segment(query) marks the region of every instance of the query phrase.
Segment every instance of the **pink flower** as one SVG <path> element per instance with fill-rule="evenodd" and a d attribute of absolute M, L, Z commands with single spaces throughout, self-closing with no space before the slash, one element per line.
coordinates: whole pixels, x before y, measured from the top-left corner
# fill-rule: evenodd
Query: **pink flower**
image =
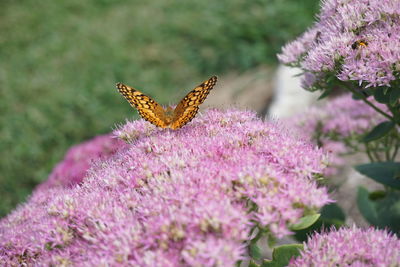
<path fill-rule="evenodd" d="M 324 174 L 330 176 L 337 173 L 337 168 L 343 165 L 342 155 L 347 153 L 356 152 L 360 149 L 358 140 L 364 134 L 380 122 L 386 119 L 365 103 L 361 101 L 354 100 L 349 93 L 333 99 L 322 106 L 314 106 L 304 113 L 297 115 L 285 121 L 287 127 L 296 131 L 303 137 L 313 142 L 318 145 L 330 155 L 329 160 L 329 168 L 325 169 Z M 370 99 L 374 104 L 384 110 L 388 109 L 383 105 L 378 103 L 371 98 Z"/>
<path fill-rule="evenodd" d="M 102 159 L 108 158 L 118 150 L 127 146 L 124 142 L 115 138 L 110 135 L 102 135 L 80 144 L 74 146 L 69 149 L 64 158 L 60 163 L 58 163 L 49 176 L 46 182 L 42 183 L 37 189 L 40 190 L 58 186 L 65 187 L 69 187 L 81 183 L 91 165 L 91 163 L 101 158 Z"/>
<path fill-rule="evenodd" d="M 400 240 L 394 235 L 382 230 L 377 230 L 372 228 L 368 229 L 359 229 L 354 226 L 351 228 L 342 228 L 338 230 L 333 229 L 329 232 L 320 234 L 316 233 L 307 241 L 301 254 L 298 258 L 292 259 L 289 265 L 291 267 L 326 266 L 348 266 L 371 267 L 377 267 L 398 266 L 400 262 Z"/>
<path fill-rule="evenodd" d="M 302 82 L 306 89 L 311 89 L 319 83 L 323 86 L 327 74 L 333 74 L 342 81 L 356 81 L 360 85 L 367 87 L 388 86 L 397 79 L 395 74 L 399 72 L 398 65 L 400 58 L 400 11 L 400 2 L 388 0 L 364 0 L 356 1 L 334 0 L 323 1 L 319 18 L 315 25 L 296 40 L 283 47 L 282 52 L 278 57 L 283 63 L 300 67 L 307 73 L 312 73 L 317 78 L 312 85 L 309 80 Z"/>
<path fill-rule="evenodd" d="M 108 158 L 96 161 L 82 182 L 71 187 L 56 187 L 36 191 L 28 202 L 0 221 L 0 264 L 57 265 L 68 263 L 75 265 L 194 266 L 232 266 L 247 255 L 245 243 L 249 238 L 250 229 L 258 225 L 278 237 L 290 234 L 289 225 L 297 222 L 307 212 L 317 210 L 330 201 L 325 187 L 319 187 L 313 177 L 320 175 L 324 168 L 325 156 L 322 151 L 307 143 L 294 138 L 275 123 L 263 122 L 252 112 L 232 110 L 225 111 L 209 110 L 183 128 L 175 131 L 168 129 L 159 129 L 143 120 L 129 122 L 114 133 L 129 142 L 128 147 Z"/>

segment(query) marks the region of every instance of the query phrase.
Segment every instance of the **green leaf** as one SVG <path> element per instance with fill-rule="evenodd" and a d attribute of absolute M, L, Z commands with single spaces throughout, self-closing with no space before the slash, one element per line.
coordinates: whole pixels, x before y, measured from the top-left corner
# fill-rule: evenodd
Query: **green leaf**
<path fill-rule="evenodd" d="M 355 165 L 355 169 L 360 173 L 372 179 L 377 182 L 395 189 L 400 189 L 400 176 L 399 178 L 400 170 L 400 162 L 375 162 L 373 163 L 369 163 L 356 166 Z"/>
<path fill-rule="evenodd" d="M 375 190 L 377 191 L 370 192 L 369 195 L 369 199 L 373 201 L 379 200 L 385 198 L 387 194 L 387 192 L 382 190 Z"/>
<path fill-rule="evenodd" d="M 395 106 L 395 105 L 398 101 L 400 98 L 400 91 L 399 89 L 395 89 L 391 91 L 390 96 L 390 104 L 391 106 Z"/>
<path fill-rule="evenodd" d="M 331 94 L 332 90 L 333 89 L 325 89 L 327 90 L 323 90 L 325 91 L 319 96 L 317 100 L 320 100 L 325 98 Z"/>
<path fill-rule="evenodd" d="M 390 88 L 384 86 L 380 86 L 375 89 L 374 96 L 375 100 L 380 103 L 386 104 L 390 102 Z"/>
<path fill-rule="evenodd" d="M 277 241 L 277 238 L 275 236 L 270 233 L 268 233 L 267 236 L 267 243 L 269 247 L 274 247 Z"/>
<path fill-rule="evenodd" d="M 298 257 L 300 254 L 301 250 L 303 250 L 303 245 L 301 244 L 291 244 L 287 245 L 284 245 L 274 248 L 272 256 L 272 260 L 264 260 L 261 266 L 264 267 L 283 267 L 288 265 L 290 260 L 294 257 Z"/>
<path fill-rule="evenodd" d="M 252 260 L 251 260 L 248 266 L 249 267 L 260 267 L 260 265 L 259 265 L 255 262 Z"/>
<path fill-rule="evenodd" d="M 378 216 L 375 203 L 369 199 L 369 192 L 364 188 L 360 186 L 358 189 L 357 196 L 357 203 L 359 210 L 363 216 L 367 221 L 373 225 L 377 225 L 379 220 L 378 221 Z"/>
<path fill-rule="evenodd" d="M 295 231 L 296 230 L 301 230 L 307 228 L 312 225 L 317 221 L 320 216 L 320 214 L 311 214 L 313 215 L 308 215 L 301 218 L 300 219 L 298 223 L 294 224 L 290 227 L 290 229 Z"/>
<path fill-rule="evenodd" d="M 321 210 L 321 217 L 319 217 L 325 221 L 328 220 L 337 220 L 342 221 L 344 222 L 346 218 L 345 214 L 338 204 L 334 203 L 330 203 L 330 204 L 324 206 Z"/>
<path fill-rule="evenodd" d="M 352 99 L 356 100 L 360 100 L 365 98 L 365 96 L 360 92 L 355 92 L 357 93 L 352 93 Z"/>
<path fill-rule="evenodd" d="M 362 92 L 364 92 L 367 97 L 372 96 L 374 92 L 375 91 L 371 88 L 373 87 L 368 87 L 370 88 L 364 88 Z"/>
<path fill-rule="evenodd" d="M 387 228 L 398 235 L 400 235 L 400 191 L 389 191 L 384 198 L 379 199 L 375 201 L 376 208 L 378 215 L 378 222 L 376 226 L 383 229 Z M 371 193 L 370 198 L 371 200 Z"/>
<path fill-rule="evenodd" d="M 49 250 L 49 251 L 53 250 L 53 243 L 51 242 L 46 242 L 45 245 L 45 250 Z"/>
<path fill-rule="evenodd" d="M 382 198 L 374 199 L 374 192 L 370 193 L 363 187 L 359 187 L 357 198 L 358 207 L 361 213 L 368 222 L 374 226 L 383 229 L 387 228 L 398 235 L 400 234 L 400 224 L 398 223 L 400 220 L 400 191 L 390 191 L 386 193 Z"/>
<path fill-rule="evenodd" d="M 386 135 L 389 132 L 395 127 L 395 123 L 391 121 L 384 121 L 376 126 L 367 134 L 363 137 L 362 141 L 364 142 L 368 142 L 379 139 Z"/>
<path fill-rule="evenodd" d="M 339 228 L 344 225 L 344 220 L 345 222 L 346 217 L 342 209 L 335 203 L 331 203 L 324 206 L 321 210 L 321 215 L 316 223 L 305 229 L 295 231 L 294 237 L 300 242 L 304 242 L 308 240 L 309 235 L 315 232 L 320 232 L 324 230 L 329 230 L 333 226 Z"/>
<path fill-rule="evenodd" d="M 253 243 L 255 244 L 250 244 L 249 248 L 250 252 L 250 255 L 252 259 L 257 259 L 255 260 L 261 259 L 262 255 L 261 254 L 261 250 L 257 245 L 257 244 Z"/>
<path fill-rule="evenodd" d="M 301 71 L 301 72 L 294 75 L 292 76 L 294 77 L 298 77 L 302 76 L 308 72 L 305 71 Z"/>

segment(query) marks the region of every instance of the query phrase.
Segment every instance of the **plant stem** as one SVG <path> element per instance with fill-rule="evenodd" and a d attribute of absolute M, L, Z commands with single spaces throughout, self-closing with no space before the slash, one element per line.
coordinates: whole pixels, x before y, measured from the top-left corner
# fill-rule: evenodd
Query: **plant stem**
<path fill-rule="evenodd" d="M 368 145 L 369 144 L 365 143 L 366 151 L 368 157 L 371 162 L 375 162 L 375 161 L 372 155 Z"/>
<path fill-rule="evenodd" d="M 395 146 L 395 148 L 391 158 L 391 161 L 394 161 L 398 152 L 399 148 L 400 148 L 400 144 L 398 142 Z"/>
<path fill-rule="evenodd" d="M 390 135 L 388 136 L 389 135 L 385 136 L 384 143 L 384 148 L 383 148 L 385 153 L 385 157 L 386 161 L 390 161 L 391 157 L 390 152 L 391 144 L 392 144 L 391 140 L 391 136 Z"/>
<path fill-rule="evenodd" d="M 376 111 L 385 117 L 392 121 L 396 123 L 395 118 L 386 113 L 382 110 L 377 107 L 372 103 L 362 94 L 350 86 L 345 82 L 340 83 L 347 89 L 352 92 L 352 93 L 357 95 L 361 97 L 361 98 L 365 103 L 371 107 Z"/>
<path fill-rule="evenodd" d="M 382 160 L 379 154 L 379 144 L 375 145 L 373 148 L 372 146 L 372 151 L 371 151 L 375 158 L 377 162 L 382 162 Z"/>

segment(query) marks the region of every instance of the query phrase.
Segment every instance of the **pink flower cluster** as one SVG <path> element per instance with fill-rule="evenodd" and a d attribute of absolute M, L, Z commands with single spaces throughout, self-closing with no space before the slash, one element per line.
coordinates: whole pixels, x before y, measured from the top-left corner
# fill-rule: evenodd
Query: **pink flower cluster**
<path fill-rule="evenodd" d="M 97 161 L 82 182 L 71 187 L 50 187 L 46 190 L 37 190 L 28 202 L 0 221 L 0 265 L 24 265 L 47 266 L 52 265 L 107 266 L 232 266 L 247 255 L 245 242 L 249 237 L 250 230 L 256 226 L 268 229 L 274 236 L 281 237 L 290 233 L 288 227 L 310 211 L 318 209 L 330 201 L 326 189 L 317 185 L 314 178 L 322 173 L 325 163 L 325 155 L 309 143 L 295 139 L 275 123 L 261 121 L 254 113 L 234 110 L 225 111 L 209 110 L 180 130 L 159 129 L 142 120 L 127 123 L 115 132 L 117 136 L 128 141 L 128 148 L 120 150 L 110 158 Z"/>
<path fill-rule="evenodd" d="M 126 146 L 125 142 L 122 141 L 109 135 L 101 135 L 83 143 L 72 147 L 68 150 L 63 160 L 53 169 L 46 182 L 39 185 L 37 189 L 40 190 L 58 186 L 65 187 L 71 187 L 76 184 L 81 183 L 93 161 L 110 157 L 120 149 Z"/>
<path fill-rule="evenodd" d="M 366 267 L 377 267 L 400 266 L 400 240 L 394 235 L 390 234 L 386 231 L 382 230 L 378 230 L 371 228 L 366 230 L 354 227 L 350 228 L 342 228 L 338 230 L 333 229 L 329 232 L 320 234 L 316 233 L 308 240 L 300 256 L 290 262 L 289 267 L 326 266 L 343 266 Z"/>
<path fill-rule="evenodd" d="M 308 89 L 325 80 L 325 73 L 334 73 L 338 79 L 345 81 L 356 81 L 366 87 L 386 86 L 396 79 L 396 75 L 400 70 L 400 22 L 400 0 L 328 0 L 323 2 L 317 23 L 299 38 L 283 47 L 282 52 L 278 57 L 283 63 L 298 66 L 309 74 L 304 77 L 303 84 Z"/>
<path fill-rule="evenodd" d="M 318 145 L 330 154 L 329 161 L 329 168 L 326 168 L 324 174 L 327 175 L 335 175 L 338 167 L 344 164 L 342 154 L 356 152 L 360 149 L 358 141 L 360 137 L 371 129 L 380 122 L 386 119 L 372 108 L 362 101 L 354 100 L 350 94 L 346 94 L 335 98 L 321 106 L 314 106 L 309 108 L 308 111 L 292 117 L 285 121 L 289 129 L 293 129 L 307 139 Z M 382 109 L 384 110 L 388 109 L 383 105 L 378 103 L 371 98 L 369 100 Z"/>

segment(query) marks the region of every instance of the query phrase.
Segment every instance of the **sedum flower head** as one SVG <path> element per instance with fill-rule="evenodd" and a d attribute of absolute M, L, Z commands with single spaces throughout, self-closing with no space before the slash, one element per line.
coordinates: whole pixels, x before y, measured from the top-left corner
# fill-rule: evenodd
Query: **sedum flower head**
<path fill-rule="evenodd" d="M 280 237 L 290 233 L 288 226 L 297 222 L 307 212 L 318 209 L 330 201 L 326 189 L 317 185 L 313 176 L 323 173 L 325 155 L 309 143 L 294 138 L 275 123 L 260 121 L 253 112 L 231 110 L 225 111 L 209 110 L 193 120 L 190 124 L 179 130 L 159 129 L 142 120 L 129 122 L 115 131 L 115 135 L 128 141 L 128 148 L 120 150 L 112 157 L 95 162 L 83 182 L 72 187 L 57 187 L 36 191 L 29 201 L 0 222 L 0 264 L 53 265 L 116 266 L 232 266 L 246 255 L 245 241 L 249 238 L 250 230 L 257 225 L 269 230 L 271 234 Z"/>
<path fill-rule="evenodd" d="M 296 131 L 304 137 L 318 145 L 330 154 L 329 161 L 329 168 L 325 169 L 324 174 L 329 176 L 337 173 L 337 167 L 344 165 L 342 154 L 357 152 L 358 149 L 361 149 L 358 141 L 360 137 L 376 125 L 386 119 L 365 103 L 360 101 L 354 100 L 350 94 L 345 94 L 329 101 L 320 106 L 312 106 L 305 112 L 294 116 L 286 120 L 287 127 Z M 382 109 L 388 109 L 383 105 L 378 103 L 371 98 L 369 100 Z"/>
<path fill-rule="evenodd" d="M 342 228 L 338 230 L 333 229 L 329 232 L 320 234 L 316 233 L 307 241 L 301 254 L 298 258 L 292 259 L 289 265 L 291 267 L 325 266 L 327 267 L 342 266 L 365 267 L 378 267 L 399 266 L 400 262 L 400 240 L 395 236 L 383 230 L 379 230 L 371 228 L 367 229 L 361 229 L 353 227 L 351 228 Z"/>
<path fill-rule="evenodd" d="M 91 163 L 101 158 L 105 158 L 109 157 L 115 153 L 120 149 L 126 146 L 124 142 L 115 138 L 111 135 L 100 135 L 90 140 L 74 146 L 68 150 L 63 160 L 53 169 L 46 182 L 42 183 L 38 188 L 42 189 L 59 186 L 66 187 L 81 183 L 91 165 Z"/>
<path fill-rule="evenodd" d="M 296 40 L 288 44 L 282 48 L 282 53 L 278 56 L 282 63 L 298 66 L 310 74 L 304 79 L 303 84 L 307 90 L 322 85 L 327 73 L 334 73 L 338 79 L 345 81 L 354 81 L 367 87 L 388 86 L 399 77 L 400 48 L 400 0 L 327 0 L 323 1 L 319 18 L 315 25 Z"/>

